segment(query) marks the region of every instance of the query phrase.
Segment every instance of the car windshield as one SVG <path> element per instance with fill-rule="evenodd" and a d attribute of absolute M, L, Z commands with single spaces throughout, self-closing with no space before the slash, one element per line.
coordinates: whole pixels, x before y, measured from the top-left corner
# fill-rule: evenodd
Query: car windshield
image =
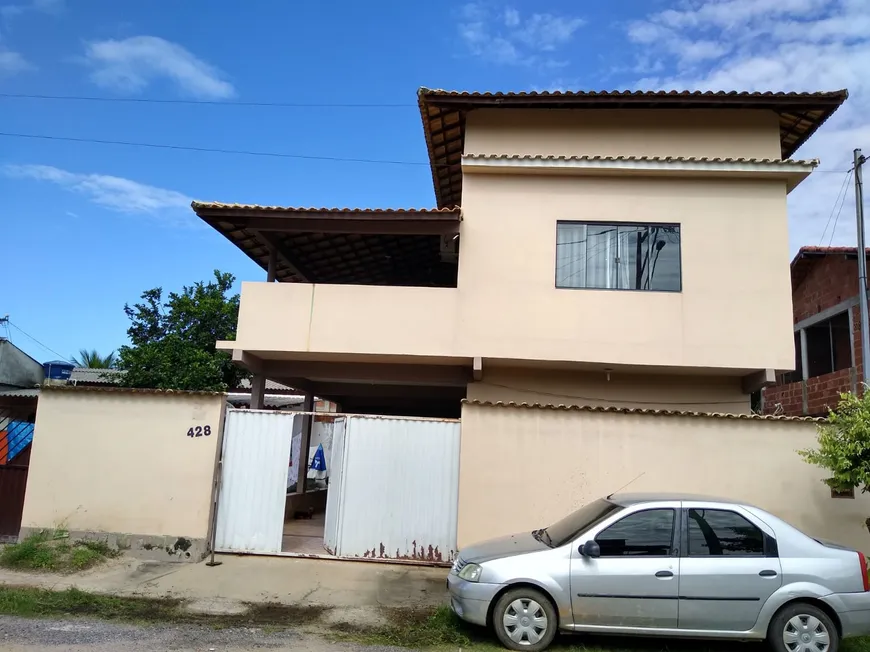
<path fill-rule="evenodd" d="M 582 507 L 564 518 L 543 530 L 548 535 L 547 542 L 551 547 L 559 547 L 571 541 L 576 535 L 594 525 L 613 513 L 622 509 L 622 507 L 604 499 L 599 499 Z"/>

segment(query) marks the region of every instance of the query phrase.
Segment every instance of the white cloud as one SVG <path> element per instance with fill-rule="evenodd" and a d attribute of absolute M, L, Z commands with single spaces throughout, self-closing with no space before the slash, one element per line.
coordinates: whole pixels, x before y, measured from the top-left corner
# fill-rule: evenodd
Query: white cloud
<path fill-rule="evenodd" d="M 537 65 L 543 67 L 558 67 L 566 63 L 553 57 L 553 53 L 570 42 L 579 28 L 586 23 L 582 18 L 544 13 L 534 13 L 525 17 L 515 8 L 509 7 L 500 12 L 494 11 L 483 3 L 473 2 L 463 6 L 459 14 L 458 32 L 471 54 L 496 63 L 519 65 Z"/>
<path fill-rule="evenodd" d="M 214 99 L 225 99 L 234 96 L 235 90 L 231 83 L 225 80 L 222 71 L 202 60 L 180 45 L 155 36 L 137 36 L 121 40 L 107 40 L 88 43 L 86 47 L 85 61 L 92 67 L 91 79 L 96 85 L 128 93 L 135 93 L 141 91 L 157 80 L 163 79 L 171 81 L 182 93 L 190 96 Z"/>
<path fill-rule="evenodd" d="M 627 26 L 628 39 L 638 45 L 638 62 L 654 53 L 665 58 L 670 74 L 652 70 L 634 84 L 639 88 L 722 90 L 782 90 L 813 91 L 849 88 L 850 99 L 797 153 L 802 158 L 821 158 L 823 166 L 789 196 L 790 232 L 791 246 L 829 244 L 854 245 L 855 237 L 853 192 L 850 187 L 832 239 L 830 225 L 822 242 L 822 235 L 841 186 L 852 161 L 852 149 L 862 146 L 870 154 L 870 73 L 870 21 L 865 0 L 704 0 L 680 4 L 680 9 L 657 12 Z"/>
<path fill-rule="evenodd" d="M 191 198 L 179 192 L 144 184 L 125 178 L 107 175 L 74 173 L 56 167 L 44 165 L 4 165 L 1 171 L 8 177 L 20 179 L 29 179 L 53 183 L 67 190 L 84 195 L 95 204 L 116 212 L 135 214 L 150 214 L 171 219 L 173 215 L 180 215 L 181 210 L 189 212 Z"/>
<path fill-rule="evenodd" d="M 0 49 L 0 76 L 10 75 L 33 69 L 36 67 L 27 61 L 20 53 L 13 51 Z"/>

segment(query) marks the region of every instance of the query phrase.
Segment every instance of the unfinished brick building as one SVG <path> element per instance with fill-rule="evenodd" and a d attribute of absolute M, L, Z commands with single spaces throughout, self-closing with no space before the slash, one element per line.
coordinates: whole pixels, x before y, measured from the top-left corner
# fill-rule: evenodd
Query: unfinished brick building
<path fill-rule="evenodd" d="M 762 390 L 761 408 L 765 414 L 802 415 L 824 416 L 830 407 L 835 407 L 842 392 L 860 392 L 862 373 L 857 258 L 857 247 L 802 247 L 791 263 L 792 296 L 794 320 L 795 370 L 778 376 L 776 385 Z"/>

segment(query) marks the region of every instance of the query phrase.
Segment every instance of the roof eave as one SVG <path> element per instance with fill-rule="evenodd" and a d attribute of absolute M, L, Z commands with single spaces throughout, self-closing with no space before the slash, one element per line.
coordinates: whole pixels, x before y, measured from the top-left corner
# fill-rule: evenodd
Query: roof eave
<path fill-rule="evenodd" d="M 442 207 L 461 203 L 461 188 L 451 188 L 451 177 L 443 179 L 438 174 L 439 167 L 452 165 L 445 161 L 451 154 L 446 152 L 444 160 L 437 159 L 430 132 L 432 119 L 444 119 L 444 112 L 458 112 L 464 141 L 464 113 L 471 109 L 489 107 L 524 108 L 579 108 L 584 106 L 599 108 L 695 108 L 767 109 L 789 114 L 799 107 L 803 110 L 785 135 L 780 134 L 781 156 L 788 159 L 821 127 L 848 97 L 847 89 L 815 93 L 679 91 L 570 92 L 480 93 L 434 90 L 423 87 L 418 90 L 418 104 L 421 114 L 437 206 Z M 803 121 L 811 124 L 792 142 L 787 138 Z M 810 112 L 816 112 L 816 116 L 808 117 Z M 437 115 L 430 115 L 430 109 L 435 111 Z M 449 140 L 442 146 L 447 148 Z"/>

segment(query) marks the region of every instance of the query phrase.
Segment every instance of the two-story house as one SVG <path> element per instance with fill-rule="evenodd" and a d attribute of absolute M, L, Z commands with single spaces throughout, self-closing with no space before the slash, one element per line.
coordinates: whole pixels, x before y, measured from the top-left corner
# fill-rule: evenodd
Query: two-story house
<path fill-rule="evenodd" d="M 344 410 L 458 416 L 460 399 L 640 407 L 743 413 L 750 410 L 750 394 L 794 366 L 786 196 L 817 164 L 789 158 L 845 99 L 847 93 L 463 93 L 421 89 L 418 96 L 438 206 L 432 209 L 312 209 L 196 202 L 193 210 L 267 271 L 267 282 L 243 283 L 237 340 L 219 344 L 255 373 L 255 393 L 268 378 L 338 401 Z"/>
<path fill-rule="evenodd" d="M 418 98 L 437 202 L 431 209 L 305 208 L 194 202 L 194 211 L 265 270 L 266 281 L 242 283 L 237 339 L 217 344 L 253 372 L 252 408 L 260 408 L 266 379 L 309 393 L 338 403 L 342 412 L 462 419 L 458 474 L 458 543 L 542 526 L 583 502 L 623 488 L 724 494 L 758 503 L 812 532 L 848 532 L 843 540 L 863 535 L 862 500 L 832 504 L 819 470 L 805 464 L 793 451 L 814 444 L 814 423 L 750 415 L 750 396 L 795 366 L 786 197 L 818 164 L 789 158 L 848 97 L 845 91 L 815 93 L 683 92 L 469 93 L 420 89 Z M 767 474 L 753 473 L 744 458 L 750 449 L 765 457 Z"/>

